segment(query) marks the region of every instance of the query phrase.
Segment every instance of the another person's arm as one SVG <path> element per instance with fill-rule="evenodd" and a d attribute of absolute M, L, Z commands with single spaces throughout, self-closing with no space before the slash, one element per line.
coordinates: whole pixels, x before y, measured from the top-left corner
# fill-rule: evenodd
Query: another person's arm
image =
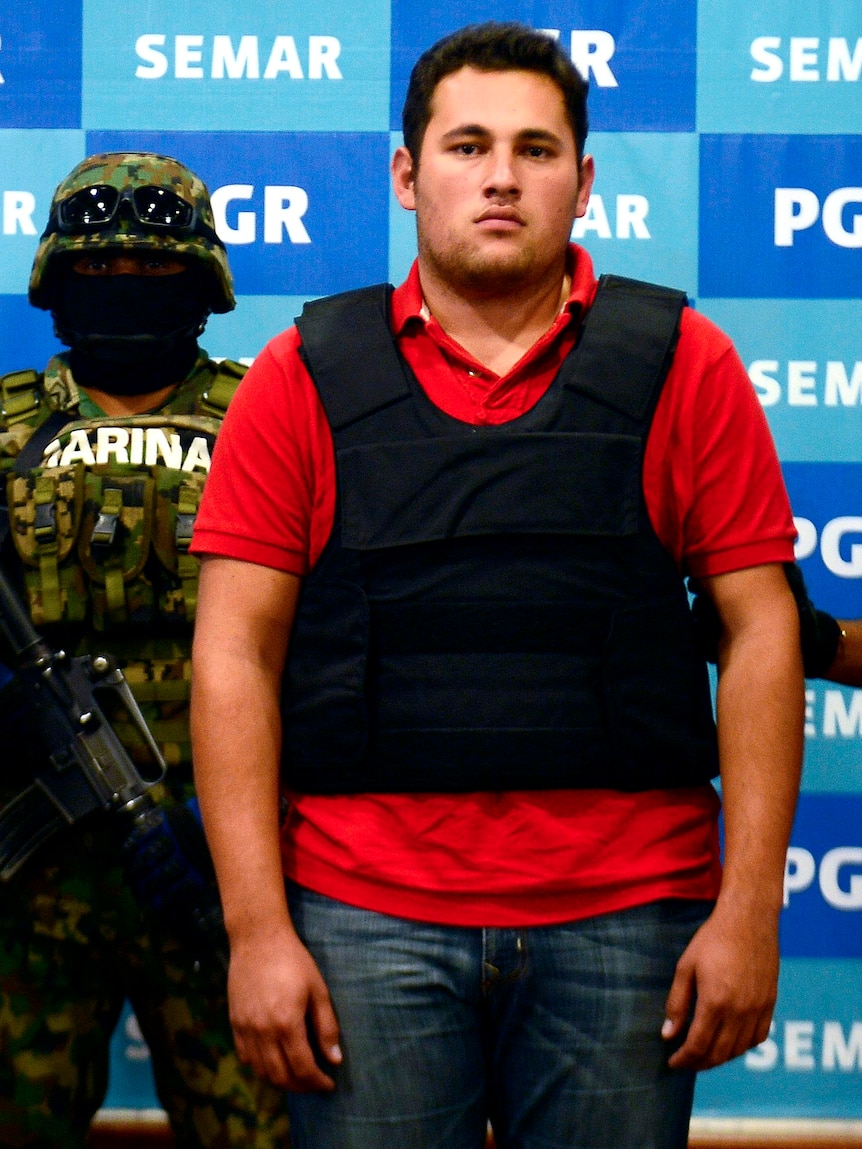
<path fill-rule="evenodd" d="M 669 1061 L 671 1067 L 713 1068 L 766 1039 L 776 997 L 779 958 L 778 921 L 782 906 L 785 860 L 798 792 L 802 760 L 804 695 L 797 609 L 780 564 L 771 564 L 702 579 L 703 588 L 713 601 L 724 626 L 718 656 L 717 718 L 725 826 L 725 858 L 722 888 L 714 910 L 681 957 L 668 999 L 664 1035 L 670 1039 L 685 1033 L 684 1042 Z"/>
<path fill-rule="evenodd" d="M 282 1088 L 299 1091 L 332 1089 L 333 1081 L 315 1062 L 308 1031 L 331 1064 L 340 1062 L 338 1026 L 322 975 L 292 927 L 287 906 L 279 847 L 280 683 L 300 586 L 296 575 L 228 558 L 203 557 L 194 640 L 192 722 L 196 787 L 217 875 L 231 950 L 228 987 L 231 1017 L 238 1053 L 258 1074 Z"/>
<path fill-rule="evenodd" d="M 852 687 L 862 687 L 862 619 L 839 620 L 816 606 L 810 598 L 801 570 L 797 563 L 784 563 L 784 569 L 798 609 L 804 673 L 807 678 L 822 678 Z M 691 583 L 691 588 L 694 594 L 693 607 L 698 636 L 705 658 L 712 663 L 716 663 L 718 643 L 722 632 L 722 626 L 712 601 L 697 583 Z"/>

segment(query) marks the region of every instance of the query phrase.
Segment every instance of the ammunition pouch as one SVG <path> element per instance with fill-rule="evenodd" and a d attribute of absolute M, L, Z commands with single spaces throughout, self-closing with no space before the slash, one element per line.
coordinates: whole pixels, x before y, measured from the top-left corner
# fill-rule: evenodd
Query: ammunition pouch
<path fill-rule="evenodd" d="M 64 463 L 70 452 L 57 449 L 51 459 L 58 465 L 42 467 L 8 479 L 10 535 L 23 565 L 29 611 L 36 626 L 85 622 L 99 633 L 125 626 L 151 627 L 163 624 L 189 626 L 195 618 L 199 561 L 189 553 L 193 527 L 206 476 L 205 469 L 183 469 L 183 450 L 178 433 L 170 436 L 177 441 L 170 444 L 159 419 L 159 444 L 168 444 L 174 453 L 170 466 L 154 461 L 143 467 L 122 463 L 90 463 L 86 458 Z M 201 436 L 201 418 L 189 419 L 186 431 L 198 432 L 196 442 L 213 440 L 217 421 L 208 435 Z M 146 428 L 138 423 L 141 458 L 157 454 L 143 445 Z"/>

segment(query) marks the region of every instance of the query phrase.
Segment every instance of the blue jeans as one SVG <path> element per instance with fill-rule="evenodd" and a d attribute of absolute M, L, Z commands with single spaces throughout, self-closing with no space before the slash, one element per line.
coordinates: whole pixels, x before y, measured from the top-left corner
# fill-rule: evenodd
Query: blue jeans
<path fill-rule="evenodd" d="M 711 908 L 709 903 L 670 900 L 564 925 L 525 929 L 442 927 L 360 910 L 290 884 L 288 894 L 295 925 L 328 984 L 341 1029 L 344 1061 L 336 1071 L 334 1093 L 293 1094 L 289 1101 L 294 1149 L 483 1149 L 489 1119 L 499 1149 L 686 1149 L 695 1074 L 668 1069 L 669 1048 L 660 1035 L 666 997 L 678 957 Z"/>

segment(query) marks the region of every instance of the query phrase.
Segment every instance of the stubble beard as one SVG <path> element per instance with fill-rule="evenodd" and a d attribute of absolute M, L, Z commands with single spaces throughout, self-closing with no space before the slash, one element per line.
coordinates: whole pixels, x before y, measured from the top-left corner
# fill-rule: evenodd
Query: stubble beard
<path fill-rule="evenodd" d="M 439 281 L 450 288 L 474 295 L 503 295 L 520 290 L 541 278 L 545 270 L 544 261 L 537 260 L 536 253 L 529 244 L 508 250 L 491 251 L 479 249 L 465 242 L 457 243 L 440 250 L 433 250 L 420 236 L 418 244 L 420 259 L 433 273 Z"/>

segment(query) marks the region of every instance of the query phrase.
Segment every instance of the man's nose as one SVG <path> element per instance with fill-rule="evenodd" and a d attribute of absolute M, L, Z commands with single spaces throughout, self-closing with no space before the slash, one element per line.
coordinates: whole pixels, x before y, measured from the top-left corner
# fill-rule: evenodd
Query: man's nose
<path fill-rule="evenodd" d="M 512 196 L 519 192 L 519 183 L 516 173 L 513 155 L 509 149 L 500 148 L 489 153 L 489 163 L 484 184 L 484 191 L 487 196 L 500 195 Z"/>

